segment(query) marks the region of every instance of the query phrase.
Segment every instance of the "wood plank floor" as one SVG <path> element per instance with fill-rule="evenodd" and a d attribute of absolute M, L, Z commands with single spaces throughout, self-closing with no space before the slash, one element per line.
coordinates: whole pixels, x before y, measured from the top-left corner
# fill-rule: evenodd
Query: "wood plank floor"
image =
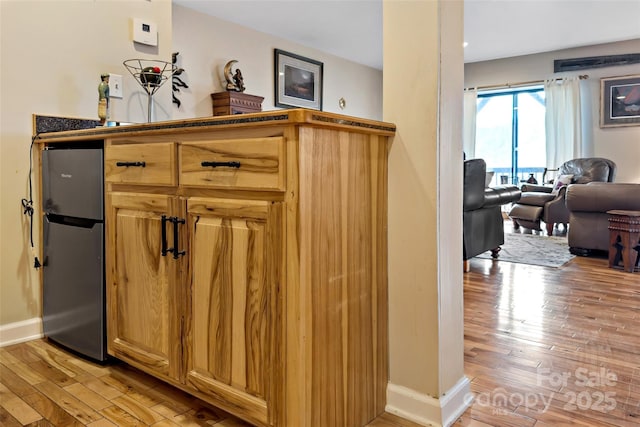
<path fill-rule="evenodd" d="M 246 423 L 189 395 L 122 363 L 96 364 L 78 357 L 43 339 L 0 348 L 0 426 L 41 426 L 72 427 L 89 426 L 93 427 L 122 426 L 191 426 L 250 427 Z M 389 414 L 383 414 L 366 427 L 421 427 L 416 424 Z"/>
<path fill-rule="evenodd" d="M 454 426 L 544 427 L 549 426 L 640 426 L 640 274 L 608 269 L 608 260 L 604 257 L 577 257 L 561 268 L 550 268 L 473 258 L 470 273 L 464 274 L 465 331 L 465 372 L 470 381 L 475 401 Z"/>
<path fill-rule="evenodd" d="M 640 273 L 631 274 L 607 268 L 607 258 L 577 258 L 558 269 L 479 259 L 471 260 L 471 271 L 464 276 L 465 330 L 465 372 L 476 400 L 454 425 L 471 427 L 624 426 L 640 426 Z M 0 426 L 172 426 L 176 425 L 232 427 L 248 425 L 239 420 L 167 385 L 123 364 L 101 366 L 85 361 L 42 339 L 0 349 Z M 384 413 L 368 427 L 414 427 L 418 425 Z"/>

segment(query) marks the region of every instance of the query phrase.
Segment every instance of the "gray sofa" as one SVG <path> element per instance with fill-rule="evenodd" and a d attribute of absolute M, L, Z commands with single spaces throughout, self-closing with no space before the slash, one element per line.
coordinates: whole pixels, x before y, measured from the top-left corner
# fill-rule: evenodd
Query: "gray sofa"
<path fill-rule="evenodd" d="M 569 185 L 566 192 L 566 206 L 570 213 L 568 237 L 568 244 L 572 253 L 579 255 L 588 255 L 593 251 L 608 251 L 609 240 L 608 219 L 607 210 L 629 210 L 640 211 L 640 184 L 592 182 L 584 185 Z"/>

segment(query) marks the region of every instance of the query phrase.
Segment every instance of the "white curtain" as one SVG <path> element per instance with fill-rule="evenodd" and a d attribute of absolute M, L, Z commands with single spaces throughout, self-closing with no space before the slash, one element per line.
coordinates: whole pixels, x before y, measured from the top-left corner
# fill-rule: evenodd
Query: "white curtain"
<path fill-rule="evenodd" d="M 584 157 L 585 153 L 582 140 L 582 125 L 580 83 L 578 76 L 569 78 L 546 80 L 545 84 L 546 114 L 545 118 L 546 136 L 546 166 L 550 168 L 556 168 L 564 162 L 570 159 Z"/>
<path fill-rule="evenodd" d="M 473 89 L 465 89 L 464 94 L 463 119 L 463 150 L 466 156 L 466 159 L 470 159 L 475 158 L 476 128 L 477 98 L 477 91 L 474 87 Z"/>

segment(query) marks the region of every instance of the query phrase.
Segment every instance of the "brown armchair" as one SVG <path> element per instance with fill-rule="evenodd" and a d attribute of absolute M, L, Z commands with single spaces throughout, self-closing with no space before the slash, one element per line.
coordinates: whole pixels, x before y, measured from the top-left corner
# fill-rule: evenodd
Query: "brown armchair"
<path fill-rule="evenodd" d="M 543 221 L 546 225 L 547 234 L 552 235 L 555 224 L 562 223 L 566 229 L 569 222 L 569 212 L 565 204 L 565 195 L 568 184 L 585 184 L 591 182 L 613 182 L 615 178 L 616 166 L 613 161 L 602 158 L 581 158 L 568 161 L 559 166 L 555 186 L 524 184 L 521 188 L 522 194 L 520 200 L 511 208 L 509 215 L 513 220 L 515 229 L 522 227 L 540 230 L 540 222 Z"/>

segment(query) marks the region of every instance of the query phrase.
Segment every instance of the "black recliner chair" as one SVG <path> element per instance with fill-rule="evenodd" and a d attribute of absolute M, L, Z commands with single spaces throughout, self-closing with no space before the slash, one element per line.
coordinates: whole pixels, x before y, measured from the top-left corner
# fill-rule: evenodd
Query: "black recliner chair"
<path fill-rule="evenodd" d="M 464 161 L 463 216 L 463 259 L 466 261 L 490 249 L 493 257 L 497 259 L 500 246 L 504 244 L 504 222 L 501 210 L 502 205 L 514 202 L 520 199 L 521 192 L 516 185 L 507 185 L 492 187 L 485 187 L 486 165 L 484 159 L 473 159 Z"/>

